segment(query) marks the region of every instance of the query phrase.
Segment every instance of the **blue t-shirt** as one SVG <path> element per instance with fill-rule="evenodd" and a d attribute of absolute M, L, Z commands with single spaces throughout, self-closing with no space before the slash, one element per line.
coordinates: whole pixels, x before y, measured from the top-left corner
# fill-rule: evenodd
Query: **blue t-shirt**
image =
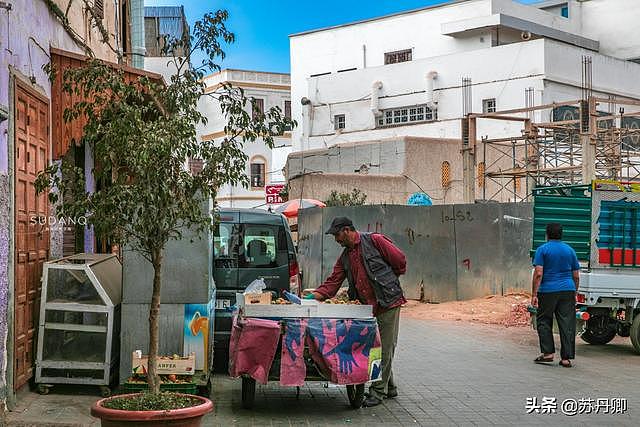
<path fill-rule="evenodd" d="M 580 267 L 575 250 L 561 240 L 551 240 L 537 248 L 533 262 L 533 266 L 543 266 L 543 277 L 538 292 L 543 293 L 565 291 L 576 291 L 572 272 L 580 269 Z"/>

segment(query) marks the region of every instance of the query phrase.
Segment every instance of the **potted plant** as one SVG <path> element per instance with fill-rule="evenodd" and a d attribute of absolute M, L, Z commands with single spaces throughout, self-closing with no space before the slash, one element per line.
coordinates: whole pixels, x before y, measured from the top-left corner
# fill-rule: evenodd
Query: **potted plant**
<path fill-rule="evenodd" d="M 182 52 L 167 57 L 176 67 L 176 72 L 166 84 L 146 75 L 133 80 L 120 68 L 95 60 L 88 60 L 82 67 L 64 70 L 64 92 L 81 100 L 64 112 L 65 121 L 84 120 L 83 139 L 77 142 L 93 154 L 96 166 L 90 171 L 97 185 L 97 190 L 86 191 L 85 171 L 65 161 L 50 166 L 39 174 L 35 184 L 38 192 L 49 191 L 49 198 L 58 216 L 83 215 L 96 235 L 140 253 L 154 268 L 149 317 L 148 375 L 149 393 L 120 395 L 97 401 L 92 409 L 92 414 L 102 419 L 103 425 L 120 425 L 126 422 L 150 422 L 153 426 L 175 418 L 185 426 L 185 418 L 199 419 L 213 408 L 210 400 L 196 396 L 173 393 L 160 393 L 160 382 L 157 370 L 160 300 L 162 280 L 161 273 L 165 245 L 171 239 L 178 239 L 186 228 L 199 232 L 212 231 L 216 216 L 200 209 L 204 202 L 214 199 L 220 185 L 248 185 L 243 144 L 253 142 L 259 137 L 269 146 L 273 147 L 273 138 L 295 123 L 285 118 L 277 106 L 256 117 L 249 114 L 256 101 L 246 98 L 243 91 L 226 84 L 205 94 L 204 71 L 221 70 L 216 60 L 225 58 L 220 44 L 234 42 L 234 35 L 224 26 L 229 14 L 225 10 L 206 15 L 194 25 L 192 36 L 168 40 L 165 49 L 169 52 Z M 224 136 L 215 141 L 199 141 L 196 137 L 198 126 L 206 124 L 207 119 L 197 107 L 203 97 L 212 97 L 218 102 L 227 119 Z M 189 159 L 202 160 L 202 167 L 190 172 L 186 165 Z M 206 54 L 199 67 L 194 65 L 192 54 L 198 50 Z"/>

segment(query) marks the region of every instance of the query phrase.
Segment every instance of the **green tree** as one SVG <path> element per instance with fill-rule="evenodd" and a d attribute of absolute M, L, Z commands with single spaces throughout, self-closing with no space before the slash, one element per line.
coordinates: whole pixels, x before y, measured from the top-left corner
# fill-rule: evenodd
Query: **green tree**
<path fill-rule="evenodd" d="M 296 123 L 285 118 L 280 109 L 275 107 L 255 117 L 251 114 L 255 101 L 246 97 L 241 89 L 224 85 L 214 92 L 206 94 L 203 79 L 205 72 L 221 69 L 218 63 L 224 59 L 223 43 L 232 43 L 235 35 L 224 25 L 229 15 L 225 10 L 207 14 L 194 25 L 192 35 L 187 39 L 172 39 L 167 43 L 166 52 L 185 51 L 185 56 L 169 56 L 178 70 L 166 84 L 148 77 L 128 78 L 122 70 L 97 60 L 90 60 L 81 68 L 64 70 L 64 91 L 84 100 L 63 112 L 66 120 L 86 119 L 83 139 L 78 143 L 90 146 L 97 164 L 92 172 L 100 187 L 96 192 L 86 193 L 83 170 L 63 161 L 61 165 L 51 165 L 37 177 L 36 187 L 39 192 L 50 190 L 49 198 L 60 216 L 85 215 L 96 234 L 139 253 L 154 267 L 153 288 L 149 317 L 149 386 L 153 393 L 159 393 L 159 379 L 157 372 L 161 278 L 164 248 L 169 240 L 181 238 L 181 232 L 187 228 L 202 232 L 212 229 L 215 221 L 210 213 L 202 213 L 201 208 L 203 201 L 215 198 L 217 189 L 224 184 L 249 185 L 245 169 L 247 159 L 242 146 L 261 137 L 268 146 L 273 147 L 274 136 L 280 135 Z M 225 137 L 217 141 L 197 141 L 196 127 L 207 123 L 207 119 L 197 107 L 204 97 L 214 98 L 219 103 L 226 118 Z M 203 170 L 196 174 L 190 173 L 185 162 L 193 158 L 203 160 Z M 199 66 L 192 65 L 192 54 L 198 50 L 204 52 L 205 58 Z"/>
<path fill-rule="evenodd" d="M 358 189 L 354 188 L 351 193 L 344 193 L 332 190 L 329 197 L 324 203 L 328 206 L 360 206 L 365 204 L 367 197 L 367 195 Z"/>

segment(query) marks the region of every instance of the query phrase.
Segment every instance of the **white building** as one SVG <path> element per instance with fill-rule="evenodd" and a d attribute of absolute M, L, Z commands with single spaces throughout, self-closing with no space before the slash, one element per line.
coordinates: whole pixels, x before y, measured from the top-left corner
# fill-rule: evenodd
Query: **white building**
<path fill-rule="evenodd" d="M 286 184 L 283 172 L 287 157 L 291 150 L 291 132 L 286 132 L 281 136 L 275 138 L 274 149 L 269 148 L 260 137 L 253 143 L 245 144 L 244 151 L 248 158 L 246 173 L 249 178 L 249 188 L 227 185 L 219 189 L 216 199 L 219 207 L 256 208 L 268 209 L 277 205 L 267 202 L 265 191 L 269 186 Z M 261 72 L 242 70 L 226 69 L 205 77 L 206 92 L 213 92 L 224 83 L 228 83 L 237 88 L 242 88 L 246 97 L 255 98 L 259 107 L 265 111 L 277 105 L 287 117 L 291 117 L 290 88 L 290 74 Z M 198 139 L 203 140 L 219 140 L 225 137 L 224 129 L 227 122 L 221 111 L 219 103 L 211 97 L 202 97 L 201 110 L 208 119 L 207 125 L 198 130 Z M 247 103 L 247 112 L 252 107 Z"/>
<path fill-rule="evenodd" d="M 583 55 L 591 57 L 594 95 L 640 99 L 640 34 L 636 30 L 640 15 L 640 3 L 636 0 L 618 0 L 548 1 L 530 6 L 509 0 L 460 0 L 443 4 L 342 25 L 295 34 L 290 37 L 292 114 L 299 126 L 293 130 L 293 146 L 296 151 L 330 147 L 335 144 L 403 137 L 460 138 L 463 113 L 463 78 L 471 79 L 471 100 L 466 112 L 490 112 L 525 107 L 525 92 L 530 95 L 530 106 L 579 99 L 581 94 Z M 483 121 L 478 129 L 478 136 L 500 133 L 511 134 L 519 131 L 519 123 Z M 550 121 L 550 111 L 537 113 L 536 120 Z"/>
<path fill-rule="evenodd" d="M 177 71 L 176 62 L 173 57 L 173 54 L 180 57 L 185 55 L 184 49 L 180 48 L 175 52 L 171 53 L 162 51 L 167 42 L 167 38 L 183 39 L 189 37 L 189 28 L 184 11 L 184 6 L 148 6 L 144 8 L 144 32 L 143 30 L 145 44 L 144 69 L 162 75 L 166 82 L 171 82 L 171 76 L 175 75 Z"/>

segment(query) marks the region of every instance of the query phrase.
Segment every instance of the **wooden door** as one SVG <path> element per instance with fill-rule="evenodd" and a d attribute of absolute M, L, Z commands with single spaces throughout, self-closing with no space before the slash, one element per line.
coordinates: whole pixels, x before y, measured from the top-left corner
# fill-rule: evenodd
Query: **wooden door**
<path fill-rule="evenodd" d="M 15 219 L 16 228 L 14 314 L 14 388 L 17 389 L 27 383 L 32 376 L 35 359 L 35 347 L 40 302 L 42 266 L 49 256 L 49 230 L 47 221 L 39 220 L 49 218 L 48 201 L 45 193 L 36 196 L 34 184 L 37 174 L 47 166 L 48 160 L 49 107 L 48 102 L 17 83 L 15 89 Z"/>

